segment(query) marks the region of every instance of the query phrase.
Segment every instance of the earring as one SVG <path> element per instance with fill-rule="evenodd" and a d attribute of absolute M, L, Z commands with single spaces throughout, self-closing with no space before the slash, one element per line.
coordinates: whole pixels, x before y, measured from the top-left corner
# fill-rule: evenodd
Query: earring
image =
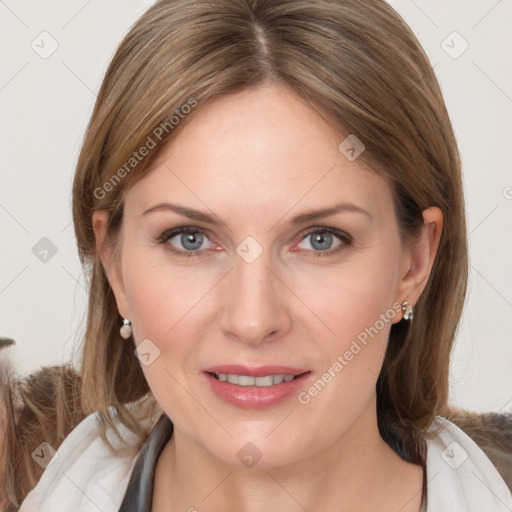
<path fill-rule="evenodd" d="M 413 308 L 408 302 L 407 300 L 406 300 L 402 302 L 401 307 L 401 308 L 403 312 L 403 319 L 407 321 L 412 321 L 414 315 Z"/>
<path fill-rule="evenodd" d="M 120 329 L 120 334 L 124 339 L 128 339 L 132 334 L 132 330 L 131 323 L 128 319 L 123 319 L 123 324 L 121 328 Z"/>

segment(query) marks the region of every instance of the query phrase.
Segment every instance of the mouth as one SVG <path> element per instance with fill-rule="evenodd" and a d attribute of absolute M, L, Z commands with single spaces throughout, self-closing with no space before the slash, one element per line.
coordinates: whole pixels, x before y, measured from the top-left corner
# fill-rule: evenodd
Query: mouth
<path fill-rule="evenodd" d="M 280 366 L 272 366 L 248 367 L 240 365 L 224 365 L 204 369 L 203 373 L 206 378 L 206 382 L 215 395 L 224 402 L 230 405 L 245 409 L 260 409 L 277 405 L 291 398 L 312 379 L 313 373 L 309 370 Z"/>
<path fill-rule="evenodd" d="M 214 378 L 222 382 L 226 382 L 240 386 L 246 386 L 269 387 L 278 385 L 284 382 L 289 382 L 297 379 L 310 372 L 304 372 L 296 375 L 290 374 L 278 374 L 256 377 L 249 375 L 244 375 L 225 373 L 206 372 Z"/>

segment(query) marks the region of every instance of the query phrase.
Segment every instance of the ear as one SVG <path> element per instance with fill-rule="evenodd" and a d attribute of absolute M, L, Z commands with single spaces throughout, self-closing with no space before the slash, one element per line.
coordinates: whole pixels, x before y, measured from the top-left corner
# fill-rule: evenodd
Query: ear
<path fill-rule="evenodd" d="M 106 237 L 106 232 L 109 215 L 106 210 L 98 210 L 93 212 L 92 221 L 96 244 L 96 248 L 107 276 L 109 282 L 114 294 L 119 313 L 125 318 L 130 318 L 128 303 L 126 297 L 125 289 L 120 266 L 120 260 L 115 257 L 114 249 Z"/>
<path fill-rule="evenodd" d="M 400 304 L 406 299 L 413 306 L 415 305 L 426 286 L 431 272 L 438 249 L 442 231 L 443 223 L 443 215 L 441 210 L 436 207 L 431 207 L 423 211 L 423 215 L 424 223 L 418 237 L 405 252 L 401 272 L 401 278 L 398 284 L 395 300 Z"/>

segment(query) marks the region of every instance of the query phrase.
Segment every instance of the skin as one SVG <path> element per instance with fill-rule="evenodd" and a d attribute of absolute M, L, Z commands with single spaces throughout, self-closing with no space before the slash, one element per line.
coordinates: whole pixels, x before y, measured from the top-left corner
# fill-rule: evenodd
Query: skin
<path fill-rule="evenodd" d="M 338 133 L 285 85 L 268 84 L 210 101 L 190 119 L 154 169 L 127 192 L 118 260 L 104 241 L 106 212 L 94 212 L 93 223 L 102 258 L 122 316 L 131 320 L 136 345 L 148 337 L 161 353 L 149 366 L 141 365 L 155 398 L 174 424 L 174 435 L 163 450 L 156 468 L 153 510 L 246 511 L 289 510 L 418 511 L 420 507 L 423 469 L 400 459 L 380 437 L 377 426 L 375 386 L 385 352 L 391 324 L 402 320 L 399 311 L 345 367 L 305 406 L 294 395 L 282 403 L 265 409 L 247 410 L 223 402 L 207 387 L 202 369 L 217 364 L 237 363 L 252 366 L 283 364 L 312 371 L 305 390 L 326 372 L 365 328 L 375 325 L 380 315 L 405 299 L 414 305 L 425 286 L 432 267 L 442 228 L 442 214 L 436 207 L 425 210 L 422 233 L 414 248 L 401 243 L 391 190 L 387 182 L 357 159 L 351 163 L 337 148 L 346 135 Z M 173 254 L 168 247 L 186 251 L 181 235 L 159 244 L 157 239 L 164 231 L 180 226 L 190 226 L 205 231 L 200 256 L 185 257 Z M 166 200 L 213 214 L 226 223 L 217 227 L 167 211 L 141 213 Z M 340 202 L 352 203 L 369 213 L 346 211 L 298 226 L 289 223 L 294 215 Z M 308 236 L 308 228 L 335 228 L 351 236 L 350 244 L 334 236 L 324 251 L 341 248 L 340 252 L 315 258 L 314 236 Z M 250 264 L 238 255 L 235 248 L 249 235 L 264 249 L 260 256 Z M 249 441 L 262 453 L 258 464 L 247 469 L 236 454 Z"/>

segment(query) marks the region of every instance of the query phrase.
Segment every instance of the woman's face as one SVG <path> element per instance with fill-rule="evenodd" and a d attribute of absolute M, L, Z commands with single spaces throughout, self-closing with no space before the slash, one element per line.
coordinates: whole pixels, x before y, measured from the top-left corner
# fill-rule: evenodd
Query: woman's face
<path fill-rule="evenodd" d="M 283 465 L 326 450 L 350 431 L 375 428 L 375 385 L 382 364 L 391 325 L 403 317 L 398 304 L 408 297 L 414 283 L 412 255 L 402 247 L 394 211 L 392 192 L 385 180 L 338 147 L 348 134 L 337 134 L 321 117 L 284 86 L 267 85 L 214 100 L 197 112 L 166 152 L 161 163 L 129 190 L 126 198 L 117 273 L 109 273 L 121 315 L 131 320 L 142 368 L 154 396 L 175 425 L 175 433 L 223 462 L 249 466 L 259 459 L 260 468 Z M 316 215 L 325 209 L 336 209 L 335 214 Z M 178 207 L 193 213 L 189 216 L 175 212 Z"/>

